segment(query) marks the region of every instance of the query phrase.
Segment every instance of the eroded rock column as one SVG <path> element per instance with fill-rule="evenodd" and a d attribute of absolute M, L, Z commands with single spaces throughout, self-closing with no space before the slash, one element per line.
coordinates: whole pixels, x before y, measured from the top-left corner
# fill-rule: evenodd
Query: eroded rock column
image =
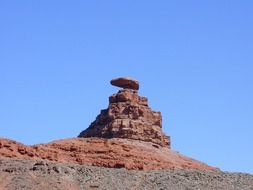
<path fill-rule="evenodd" d="M 107 109 L 101 111 L 94 122 L 93 121 L 87 129 L 80 133 L 79 137 L 90 137 L 113 138 L 121 138 L 137 140 L 145 141 L 154 143 L 161 146 L 166 146 L 170 147 L 170 141 L 169 137 L 165 135 L 162 131 L 162 117 L 160 112 L 152 111 L 148 105 L 148 101 L 146 97 L 142 97 L 138 95 L 139 83 L 137 80 L 129 78 L 118 78 L 111 81 L 112 85 L 123 88 L 116 93 L 109 97 L 109 105 Z"/>

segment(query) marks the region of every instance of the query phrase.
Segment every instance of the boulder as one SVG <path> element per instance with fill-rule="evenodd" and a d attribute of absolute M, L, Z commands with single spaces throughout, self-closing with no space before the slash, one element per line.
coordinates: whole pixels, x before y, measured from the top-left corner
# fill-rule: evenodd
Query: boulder
<path fill-rule="evenodd" d="M 139 89 L 139 82 L 137 80 L 127 77 L 122 77 L 120 78 L 112 79 L 110 83 L 114 86 L 120 87 L 124 89 L 128 89 L 137 90 Z"/>

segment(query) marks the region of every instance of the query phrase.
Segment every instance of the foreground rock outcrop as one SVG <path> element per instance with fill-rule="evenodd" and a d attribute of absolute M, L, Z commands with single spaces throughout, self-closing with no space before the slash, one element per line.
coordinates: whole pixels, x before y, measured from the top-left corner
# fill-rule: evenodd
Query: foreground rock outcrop
<path fill-rule="evenodd" d="M 227 190 L 253 190 L 253 175 L 242 173 L 232 173 L 217 171 L 211 171 L 179 169 L 169 170 L 142 171 L 106 168 L 73 164 L 65 164 L 46 161 L 31 161 L 22 159 L 4 158 L 0 158 L 0 190 L 29 190 L 27 189 L 36 190 L 88 190 L 92 189 L 103 190 L 137 190 L 141 189 L 150 190 Z"/>

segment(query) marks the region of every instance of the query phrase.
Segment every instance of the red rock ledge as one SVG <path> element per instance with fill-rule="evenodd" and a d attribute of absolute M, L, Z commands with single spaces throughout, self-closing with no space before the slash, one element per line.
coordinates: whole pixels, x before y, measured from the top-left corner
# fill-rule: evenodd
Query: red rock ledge
<path fill-rule="evenodd" d="M 47 144 L 42 144 L 31 146 L 27 146 L 11 140 L 5 139 L 0 139 L 0 157 L 5 157 L 38 160 L 47 160 L 65 163 L 72 163 L 113 168 L 124 168 L 132 170 L 148 170 L 171 169 L 186 169 L 209 170 L 216 170 L 218 169 L 210 166 L 203 163 L 182 155 L 177 152 L 150 142 L 145 142 L 134 140 L 128 140 L 120 138 L 105 139 L 101 138 L 73 138 L 71 139 L 58 140 Z"/>

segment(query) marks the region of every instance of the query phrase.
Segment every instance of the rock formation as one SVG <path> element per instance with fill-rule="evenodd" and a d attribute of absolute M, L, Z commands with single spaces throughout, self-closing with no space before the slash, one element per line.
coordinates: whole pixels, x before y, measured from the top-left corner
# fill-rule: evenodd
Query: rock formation
<path fill-rule="evenodd" d="M 123 88 L 116 93 L 109 97 L 109 105 L 107 109 L 101 111 L 94 122 L 93 121 L 87 129 L 80 133 L 79 137 L 91 137 L 114 138 L 121 138 L 138 140 L 147 142 L 151 142 L 161 146 L 166 146 L 170 147 L 170 138 L 162 132 L 162 118 L 160 112 L 152 111 L 148 105 L 148 101 L 146 97 L 142 97 L 138 95 L 139 83 L 138 81 L 130 78 L 120 78 L 111 80 L 111 84 Z"/>
<path fill-rule="evenodd" d="M 143 171 L 119 169 L 98 167 L 94 166 L 80 165 L 68 163 L 59 163 L 42 160 L 38 161 L 10 158 L 0 158 L 0 190 L 252 190 L 253 184 L 253 175 L 242 173 L 232 173 L 217 171 L 191 170 L 184 169 L 176 170 L 178 169 L 167 170 Z"/>
<path fill-rule="evenodd" d="M 109 106 L 106 110 L 102 110 L 94 122 L 84 131 L 79 136 L 87 138 L 74 138 L 58 140 L 48 143 L 29 146 L 9 139 L 0 138 L 0 190 L 27 189 L 34 189 L 39 190 L 50 189 L 54 190 L 59 189 L 63 190 L 98 189 L 169 189 L 252 189 L 253 181 L 253 176 L 248 174 L 223 172 L 216 168 L 183 155 L 169 148 L 170 143 L 169 138 L 164 135 L 161 130 L 162 124 L 161 113 L 153 111 L 148 107 L 147 98 L 138 95 L 139 84 L 138 81 L 127 78 L 121 78 L 112 80 L 112 84 L 123 88 L 109 98 Z M 126 168 L 124 169 L 108 169 L 110 168 Z M 147 172 L 137 170 L 152 170 Z"/>
<path fill-rule="evenodd" d="M 149 170 L 172 169 L 191 169 L 217 171 L 216 168 L 183 155 L 170 149 L 170 142 L 169 137 L 165 136 L 162 130 L 162 124 L 161 113 L 153 111 L 149 108 L 147 98 L 138 95 L 139 84 L 136 80 L 128 78 L 121 78 L 110 81 L 112 84 L 122 88 L 119 92 L 109 97 L 109 105 L 107 109 L 101 111 L 94 122 L 78 136 L 86 138 L 75 138 L 59 140 L 44 144 L 29 146 L 7 139 L 0 138 L 0 170 L 1 168 L 1 158 L 17 158 L 22 160 L 49 161 L 58 162 L 68 164 L 77 164 L 113 168 L 125 168 L 131 170 Z M 1 177 L 0 179 L 0 190 L 1 190 Z"/>
<path fill-rule="evenodd" d="M 217 169 L 203 163 L 182 155 L 177 152 L 165 147 L 158 146 L 150 142 L 146 142 L 120 138 L 114 138 L 108 139 L 91 137 L 93 138 L 77 138 L 58 140 L 45 144 L 41 144 L 30 146 L 24 145 L 15 141 L 0 138 L 0 157 L 16 158 L 30 160 L 46 160 L 63 163 L 71 163 L 84 165 L 88 165 L 111 168 L 125 168 L 131 170 L 149 170 L 172 169 L 188 169 L 209 170 L 213 171 Z"/>
<path fill-rule="evenodd" d="M 127 77 L 122 77 L 120 78 L 112 79 L 111 82 L 112 85 L 126 89 L 140 90 L 139 89 L 139 82 L 137 80 Z"/>

